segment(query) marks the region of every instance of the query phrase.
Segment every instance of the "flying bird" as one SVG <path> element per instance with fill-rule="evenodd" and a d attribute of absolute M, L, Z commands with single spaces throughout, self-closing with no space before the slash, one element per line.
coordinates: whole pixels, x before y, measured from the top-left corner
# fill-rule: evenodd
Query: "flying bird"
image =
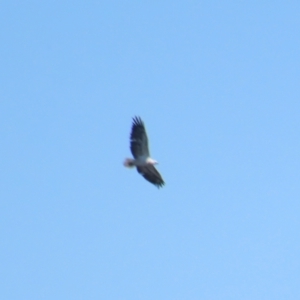
<path fill-rule="evenodd" d="M 138 172 L 147 180 L 159 188 L 165 184 L 160 174 L 156 169 L 154 165 L 158 164 L 158 162 L 150 157 L 150 154 L 148 146 L 148 139 L 144 123 L 143 122 L 140 117 L 134 117 L 133 120 L 130 137 L 130 149 L 134 159 L 127 158 L 124 162 L 124 166 L 130 168 L 136 167 Z"/>

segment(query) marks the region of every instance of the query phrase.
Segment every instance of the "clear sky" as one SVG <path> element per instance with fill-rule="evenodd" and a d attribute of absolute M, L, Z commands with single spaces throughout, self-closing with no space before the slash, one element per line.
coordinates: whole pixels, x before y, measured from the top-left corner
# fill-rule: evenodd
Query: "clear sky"
<path fill-rule="evenodd" d="M 39 1 L 2 1 L 0 5 L 0 80 L 1 90 L 0 111 L 1 153 L 0 168 L 0 261 L 0 298 L 4 300 L 73 300 L 88 299 L 153 300 L 206 300 L 300 299 L 300 65 L 300 1 Z M 146 125 L 153 158 L 159 161 L 158 167 L 167 185 L 159 190 L 140 176 L 136 171 L 123 168 L 124 157 L 130 157 L 129 136 L 132 119 L 136 115 L 141 116 Z"/>

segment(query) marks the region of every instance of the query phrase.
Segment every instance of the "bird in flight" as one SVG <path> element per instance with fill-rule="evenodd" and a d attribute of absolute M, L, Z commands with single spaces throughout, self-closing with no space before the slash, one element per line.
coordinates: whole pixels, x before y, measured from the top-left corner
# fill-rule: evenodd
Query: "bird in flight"
<path fill-rule="evenodd" d="M 131 132 L 130 137 L 130 149 L 134 159 L 127 158 L 124 162 L 124 166 L 130 168 L 136 167 L 138 172 L 147 180 L 159 188 L 163 186 L 165 183 L 160 174 L 156 169 L 154 165 L 158 164 L 158 162 L 150 157 L 148 145 L 148 139 L 144 123 L 143 122 L 140 117 L 134 117 L 133 120 Z"/>

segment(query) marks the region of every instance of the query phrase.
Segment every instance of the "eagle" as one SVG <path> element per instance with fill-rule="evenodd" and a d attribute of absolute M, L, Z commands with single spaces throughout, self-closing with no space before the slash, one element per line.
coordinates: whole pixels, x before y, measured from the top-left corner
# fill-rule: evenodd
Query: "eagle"
<path fill-rule="evenodd" d="M 126 158 L 124 162 L 124 167 L 132 168 L 136 167 L 138 172 L 147 180 L 153 184 L 158 188 L 163 187 L 165 183 L 160 174 L 156 169 L 154 165 L 158 164 L 158 162 L 150 157 L 150 154 L 148 146 L 148 139 L 144 123 L 140 117 L 134 116 L 133 120 L 130 137 L 130 149 L 134 159 Z"/>

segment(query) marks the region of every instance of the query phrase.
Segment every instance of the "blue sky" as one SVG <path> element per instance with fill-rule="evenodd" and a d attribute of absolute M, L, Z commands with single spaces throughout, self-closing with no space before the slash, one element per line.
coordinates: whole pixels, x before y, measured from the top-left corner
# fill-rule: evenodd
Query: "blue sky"
<path fill-rule="evenodd" d="M 300 141 L 300 38 L 300 1 L 92 1 L 2 1 L 0 8 L 0 35 L 1 89 L 0 116 L 1 145 L 0 175 L 1 281 L 0 298 L 8 300 L 73 299 L 173 299 L 247 299 L 300 299 L 300 263 L 300 186 Z M 167 185 L 159 191 L 134 171 L 122 167 L 123 158 L 130 156 L 129 141 L 131 118 L 135 115 L 141 116 L 147 126 L 152 156 L 159 161 L 158 167 Z"/>

